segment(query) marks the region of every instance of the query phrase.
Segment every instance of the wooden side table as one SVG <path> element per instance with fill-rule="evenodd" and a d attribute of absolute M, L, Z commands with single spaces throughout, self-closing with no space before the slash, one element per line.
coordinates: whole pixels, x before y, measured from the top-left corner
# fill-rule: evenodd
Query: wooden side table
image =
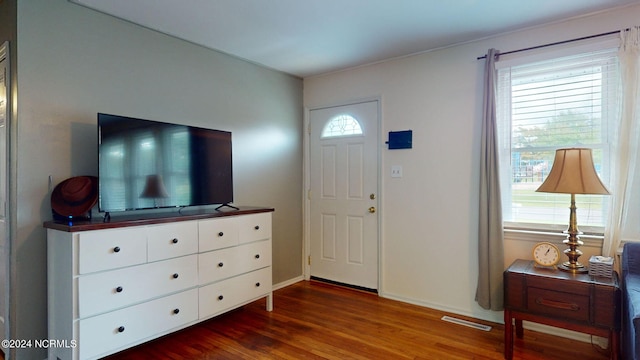
<path fill-rule="evenodd" d="M 522 323 L 524 320 L 608 338 L 611 358 L 618 359 L 620 343 L 620 323 L 621 317 L 619 280 L 615 271 L 612 278 L 594 277 L 587 274 L 574 274 L 555 269 L 538 268 L 531 260 L 516 260 L 504 273 L 504 295 L 505 309 L 504 313 L 505 329 L 505 359 L 513 359 L 513 322 L 515 322 L 516 336 L 521 339 L 524 334 Z"/>

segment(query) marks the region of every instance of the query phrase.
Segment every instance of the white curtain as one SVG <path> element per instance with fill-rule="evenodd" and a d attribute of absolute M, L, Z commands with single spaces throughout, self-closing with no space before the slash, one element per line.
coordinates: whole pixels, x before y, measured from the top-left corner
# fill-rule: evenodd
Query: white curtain
<path fill-rule="evenodd" d="M 602 254 L 610 256 L 614 256 L 621 242 L 625 226 L 638 221 L 628 214 L 632 203 L 633 191 L 634 178 L 636 174 L 636 163 L 640 130 L 638 115 L 638 103 L 640 79 L 640 28 L 636 27 L 621 31 L 621 43 L 619 51 L 619 55 L 622 89 L 621 100 L 621 114 L 614 138 L 611 156 L 611 172 L 610 185 L 612 193 L 610 204 L 608 221 L 605 228 L 605 234 Z"/>

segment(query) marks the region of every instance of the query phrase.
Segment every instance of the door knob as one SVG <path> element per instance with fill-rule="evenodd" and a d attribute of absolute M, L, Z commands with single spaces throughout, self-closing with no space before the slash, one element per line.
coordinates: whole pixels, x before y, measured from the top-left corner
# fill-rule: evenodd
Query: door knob
<path fill-rule="evenodd" d="M 372 206 L 373 207 L 371 207 L 368 209 L 369 213 L 374 213 L 376 212 L 376 208 Z"/>

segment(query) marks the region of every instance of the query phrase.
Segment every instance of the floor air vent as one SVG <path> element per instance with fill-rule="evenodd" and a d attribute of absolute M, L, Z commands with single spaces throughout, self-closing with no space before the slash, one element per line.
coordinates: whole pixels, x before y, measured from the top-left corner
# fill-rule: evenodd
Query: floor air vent
<path fill-rule="evenodd" d="M 465 326 L 485 331 L 489 331 L 491 330 L 491 326 L 489 326 L 472 322 L 465 320 L 452 317 L 448 316 L 442 316 L 441 320 L 449 322 L 456 324 Z"/>

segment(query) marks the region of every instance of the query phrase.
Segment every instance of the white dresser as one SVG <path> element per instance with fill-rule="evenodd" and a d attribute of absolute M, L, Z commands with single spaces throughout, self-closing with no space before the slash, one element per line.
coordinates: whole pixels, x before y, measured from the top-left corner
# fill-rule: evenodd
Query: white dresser
<path fill-rule="evenodd" d="M 70 224 L 47 222 L 48 270 L 48 338 L 57 341 L 57 346 L 49 347 L 49 360 L 96 359 L 175 331 L 264 297 L 268 311 L 272 311 L 271 228 L 271 208 L 243 208 L 238 211 L 219 212 L 187 216 L 113 220 L 105 223 L 95 221 Z"/>

